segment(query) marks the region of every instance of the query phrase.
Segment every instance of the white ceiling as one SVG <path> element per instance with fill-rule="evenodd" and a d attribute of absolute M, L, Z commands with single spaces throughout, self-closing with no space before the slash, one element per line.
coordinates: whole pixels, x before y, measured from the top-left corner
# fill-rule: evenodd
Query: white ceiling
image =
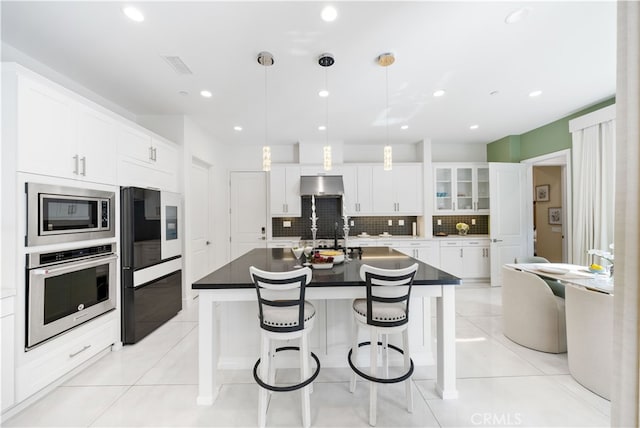
<path fill-rule="evenodd" d="M 122 15 L 123 2 L 14 2 L 2 0 L 2 41 L 137 115 L 190 115 L 210 136 L 227 144 L 262 144 L 265 140 L 265 68 L 256 62 L 257 53 L 267 50 L 275 56 L 275 66 L 266 69 L 268 100 L 268 139 L 270 144 L 288 144 L 300 141 L 325 141 L 326 135 L 317 128 L 326 121 L 327 101 L 317 95 L 328 80 L 329 139 L 352 144 L 382 144 L 386 142 L 386 72 L 389 86 L 389 140 L 393 143 L 412 143 L 428 137 L 437 143 L 487 143 L 503 137 L 523 133 L 615 95 L 616 9 L 615 1 L 529 2 L 351 2 L 333 1 L 339 16 L 332 24 L 319 19 L 324 2 L 239 2 L 136 2 L 146 21 L 137 24 Z M 194 73 L 181 77 L 170 68 L 161 55 L 178 55 Z M 519 23 L 505 24 L 506 15 L 524 6 L 531 8 L 528 17 Z M 386 69 L 375 64 L 377 55 L 393 51 L 397 62 Z M 330 51 L 337 62 L 327 70 L 316 64 L 319 54 Z M 447 90 L 445 97 L 435 98 L 432 94 L 437 89 Z M 214 95 L 208 100 L 198 94 L 204 88 Z M 534 89 L 544 91 L 537 99 L 527 96 Z M 242 132 L 233 131 L 235 124 L 244 127 Z"/>

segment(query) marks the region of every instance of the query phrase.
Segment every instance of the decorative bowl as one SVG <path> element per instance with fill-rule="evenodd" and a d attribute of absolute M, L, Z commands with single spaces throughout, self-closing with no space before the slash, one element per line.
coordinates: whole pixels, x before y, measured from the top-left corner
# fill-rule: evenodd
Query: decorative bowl
<path fill-rule="evenodd" d="M 311 265 L 313 269 L 330 269 L 333 267 L 333 263 L 312 263 Z"/>

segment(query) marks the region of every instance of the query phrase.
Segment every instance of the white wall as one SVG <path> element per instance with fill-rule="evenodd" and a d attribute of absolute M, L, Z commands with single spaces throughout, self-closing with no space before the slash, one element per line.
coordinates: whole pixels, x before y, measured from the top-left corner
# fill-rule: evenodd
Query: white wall
<path fill-rule="evenodd" d="M 432 143 L 432 162 L 486 162 L 486 144 L 454 144 Z"/>

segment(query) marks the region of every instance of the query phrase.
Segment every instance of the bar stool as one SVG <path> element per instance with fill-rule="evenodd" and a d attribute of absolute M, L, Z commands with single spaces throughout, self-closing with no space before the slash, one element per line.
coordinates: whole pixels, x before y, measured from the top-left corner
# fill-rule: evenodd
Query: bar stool
<path fill-rule="evenodd" d="M 370 381 L 370 401 L 369 424 L 375 427 L 377 415 L 377 383 L 390 383 L 405 382 L 408 412 L 413 412 L 413 401 L 410 377 L 414 370 L 414 364 L 410 357 L 409 340 L 408 336 L 409 304 L 411 288 L 418 267 L 417 263 L 409 267 L 401 269 L 382 269 L 366 265 L 361 266 L 360 273 L 361 278 L 366 282 L 366 299 L 357 299 L 353 300 L 354 327 L 352 347 L 348 355 L 348 361 L 353 373 L 350 384 L 350 392 L 354 393 L 356 385 L 356 375 Z M 388 357 L 388 348 L 404 355 L 404 375 L 389 379 Z M 358 348 L 364 346 L 370 346 L 370 374 L 366 373 L 357 368 Z M 388 335 L 402 333 L 402 349 L 388 343 Z M 358 343 L 358 333 L 360 328 L 368 328 L 370 335 L 370 341 Z M 382 352 L 384 377 L 378 377 L 378 351 L 381 347 Z M 381 334 L 383 341 L 378 341 Z"/>
<path fill-rule="evenodd" d="M 261 337 L 261 356 L 254 366 L 253 375 L 260 388 L 258 411 L 258 420 L 260 428 L 265 426 L 269 396 L 271 392 L 286 392 L 301 389 L 303 427 L 310 427 L 310 395 L 311 384 L 319 374 L 320 366 L 318 357 L 309 350 L 308 334 L 314 325 L 315 317 L 315 307 L 305 300 L 305 286 L 311 281 L 312 271 L 308 267 L 286 272 L 269 272 L 250 266 L 250 274 L 257 291 Z M 275 386 L 275 365 L 273 360 L 276 352 L 298 350 L 300 359 L 301 379 L 299 384 L 284 386 Z M 274 340 L 300 339 L 299 347 L 293 346 L 275 347 Z M 316 371 L 310 376 L 309 355 L 316 361 Z"/>

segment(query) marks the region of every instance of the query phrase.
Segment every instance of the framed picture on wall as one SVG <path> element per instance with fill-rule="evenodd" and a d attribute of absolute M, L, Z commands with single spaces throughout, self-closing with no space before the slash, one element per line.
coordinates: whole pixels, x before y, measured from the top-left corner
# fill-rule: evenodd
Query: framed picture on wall
<path fill-rule="evenodd" d="M 548 211 L 548 220 L 549 224 L 553 225 L 557 225 L 562 224 L 562 217 L 561 208 L 549 208 Z"/>
<path fill-rule="evenodd" d="M 549 185 L 541 185 L 535 187 L 536 201 L 549 201 L 549 197 L 550 187 Z"/>

